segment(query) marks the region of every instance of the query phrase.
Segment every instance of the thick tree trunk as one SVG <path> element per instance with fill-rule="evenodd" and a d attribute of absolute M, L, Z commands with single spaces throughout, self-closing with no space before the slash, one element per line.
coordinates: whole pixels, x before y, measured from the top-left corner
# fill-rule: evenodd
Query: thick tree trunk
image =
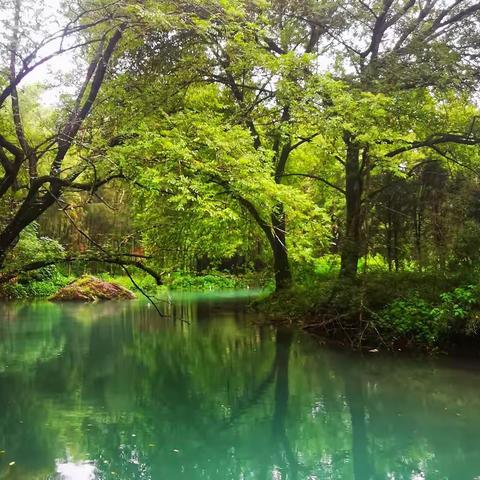
<path fill-rule="evenodd" d="M 352 279 L 356 277 L 361 250 L 362 199 L 363 187 L 362 174 L 360 162 L 360 150 L 359 146 L 346 137 L 347 151 L 345 166 L 346 174 L 346 183 L 345 187 L 346 195 L 346 225 L 343 240 L 341 243 L 341 267 L 340 276 L 345 278 Z"/>
<path fill-rule="evenodd" d="M 275 288 L 277 292 L 290 287 L 292 283 L 292 278 L 286 242 L 286 228 L 285 215 L 283 209 L 283 205 L 280 204 L 276 206 L 275 212 L 272 216 L 273 236 L 270 243 L 272 248 L 274 264 L 275 282 Z"/>
<path fill-rule="evenodd" d="M 273 253 L 274 253 L 275 284 L 276 291 L 278 291 L 289 288 L 292 283 L 292 277 L 289 263 L 288 252 L 281 243 L 277 241 L 275 244 Z"/>
<path fill-rule="evenodd" d="M 275 282 L 276 291 L 287 289 L 292 286 L 292 278 L 286 241 L 286 218 L 283 204 L 280 201 L 274 208 L 271 216 L 271 220 L 273 231 L 273 236 L 272 247 L 274 260 Z M 277 184 L 281 184 L 282 180 L 291 150 L 291 143 L 290 138 L 283 144 L 279 134 L 274 143 L 274 151 L 276 152 L 275 181 Z M 290 108 L 288 105 L 283 108 L 281 119 L 282 124 L 287 124 L 290 120 Z"/>

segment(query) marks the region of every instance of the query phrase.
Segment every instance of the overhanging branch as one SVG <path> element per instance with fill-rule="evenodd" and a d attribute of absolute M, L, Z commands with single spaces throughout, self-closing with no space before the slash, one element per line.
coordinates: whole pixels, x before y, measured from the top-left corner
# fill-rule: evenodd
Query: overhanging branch
<path fill-rule="evenodd" d="M 442 134 L 433 136 L 425 140 L 413 142 L 405 146 L 392 151 L 386 154 L 385 157 L 391 158 L 402 153 L 403 153 L 420 148 L 427 147 L 433 147 L 440 144 L 450 143 L 473 146 L 474 145 L 480 145 L 480 137 L 468 136 L 460 134 Z"/>
<path fill-rule="evenodd" d="M 83 262 L 92 263 L 92 262 L 118 265 L 122 267 L 131 266 L 143 271 L 155 279 L 157 285 L 162 285 L 163 281 L 160 274 L 151 268 L 143 264 L 141 261 L 133 259 L 124 259 L 120 257 L 86 256 L 77 256 L 75 257 L 69 257 L 33 262 L 26 264 L 19 268 L 11 271 L 0 274 L 0 284 L 6 283 L 22 274 L 37 270 L 49 266 L 65 263 L 70 263 Z"/>

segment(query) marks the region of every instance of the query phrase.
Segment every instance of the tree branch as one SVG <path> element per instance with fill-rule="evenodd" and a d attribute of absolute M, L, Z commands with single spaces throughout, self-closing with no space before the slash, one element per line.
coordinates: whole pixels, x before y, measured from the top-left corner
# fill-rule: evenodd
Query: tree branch
<path fill-rule="evenodd" d="M 235 199 L 250 213 L 252 217 L 265 234 L 270 244 L 273 245 L 275 240 L 271 225 L 264 220 L 253 203 L 236 192 L 233 191 L 229 183 L 219 177 L 214 175 L 210 175 L 210 179 L 215 183 L 225 188 L 225 192 Z"/>
<path fill-rule="evenodd" d="M 426 147 L 432 147 L 436 145 L 447 143 L 452 143 L 466 145 L 480 145 L 480 138 L 472 136 L 468 136 L 460 134 L 443 134 L 434 136 L 422 141 L 417 141 L 412 143 L 408 145 L 397 149 L 390 152 L 385 155 L 386 157 L 391 158 L 402 153 L 416 149 Z"/>
<path fill-rule="evenodd" d="M 118 265 L 123 267 L 128 266 L 132 266 L 147 273 L 155 279 L 157 285 L 162 285 L 163 281 L 160 274 L 148 267 L 138 260 L 134 260 L 122 259 L 121 256 L 117 257 L 89 256 L 75 256 L 73 257 L 68 257 L 32 262 L 14 270 L 0 274 L 0 284 L 6 283 L 24 273 L 37 270 L 45 267 L 64 263 L 83 262 L 91 263 L 95 262 Z"/>
<path fill-rule="evenodd" d="M 84 120 L 88 115 L 97 96 L 103 81 L 110 60 L 116 46 L 120 40 L 127 26 L 124 22 L 116 30 L 110 39 L 100 59 L 94 59 L 87 73 L 87 79 L 91 74 L 91 68 L 96 69 L 92 79 L 89 92 L 81 108 L 74 111 L 69 118 L 63 128 L 59 136 L 57 153 L 53 162 L 51 170 L 53 174 L 57 174 L 61 169 L 62 162 L 71 146 L 74 139 Z M 79 105 L 85 89 L 82 88 L 77 99 Z"/>
<path fill-rule="evenodd" d="M 346 191 L 340 187 L 332 183 L 321 177 L 315 175 L 303 173 L 286 173 L 288 174 L 283 174 L 282 177 L 297 176 L 302 177 L 309 178 L 320 181 L 330 187 L 338 191 L 344 195 L 346 195 Z"/>
<path fill-rule="evenodd" d="M 300 138 L 300 140 L 292 145 L 290 147 L 290 151 L 292 151 L 304 144 L 309 142 L 319 135 L 321 134 L 321 132 L 317 132 L 307 137 Z"/>

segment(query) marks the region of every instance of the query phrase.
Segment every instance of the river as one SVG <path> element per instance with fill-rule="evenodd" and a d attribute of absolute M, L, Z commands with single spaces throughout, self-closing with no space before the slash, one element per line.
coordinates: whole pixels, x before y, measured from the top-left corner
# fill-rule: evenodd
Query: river
<path fill-rule="evenodd" d="M 328 348 L 310 336 L 258 324 L 259 318 L 247 308 L 249 292 L 230 292 L 213 294 L 177 294 L 160 305 L 169 315 L 162 318 L 144 301 L 100 303 L 96 304 L 6 303 L 0 305 L 0 480 L 174 480 L 178 479 L 261 480 L 480 479 L 480 370 L 475 363 L 377 354 L 362 355 Z"/>

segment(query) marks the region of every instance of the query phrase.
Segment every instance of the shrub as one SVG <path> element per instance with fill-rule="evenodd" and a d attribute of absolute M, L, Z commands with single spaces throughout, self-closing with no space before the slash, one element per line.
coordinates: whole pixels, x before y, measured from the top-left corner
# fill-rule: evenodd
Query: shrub
<path fill-rule="evenodd" d="M 60 273 L 55 265 L 51 265 L 26 273 L 22 274 L 12 282 L 0 286 L 0 297 L 12 298 L 46 297 L 54 293 L 68 282 L 68 279 Z M 61 257 L 64 252 L 63 247 L 56 241 L 47 237 L 38 237 L 38 225 L 32 222 L 22 233 L 18 242 L 15 247 L 8 255 L 7 260 L 8 270 L 12 270 L 21 269 L 23 265 L 27 264 L 34 261 L 41 261 Z"/>
<path fill-rule="evenodd" d="M 64 276 L 57 271 L 55 271 L 49 279 L 41 280 L 29 280 L 22 278 L 18 281 L 5 284 L 0 286 L 0 297 L 11 299 L 21 299 L 39 297 L 48 297 L 54 294 L 60 288 L 64 287 L 70 280 L 69 278 Z"/>
<path fill-rule="evenodd" d="M 405 299 L 397 299 L 385 307 L 376 317 L 378 327 L 393 341 L 402 340 L 412 343 L 433 347 L 437 343 L 448 328 L 448 322 L 445 317 L 437 314 L 436 309 L 433 309 L 431 305 L 423 299 L 417 296 L 413 296 Z"/>
<path fill-rule="evenodd" d="M 471 336 L 480 333 L 480 288 L 474 284 L 461 287 L 458 287 L 448 292 L 440 293 L 438 304 L 434 306 L 416 293 L 409 297 L 395 300 L 385 307 L 376 317 L 377 325 L 393 339 L 404 337 L 408 341 L 429 346 L 433 346 L 449 335 Z"/>
<path fill-rule="evenodd" d="M 241 283 L 237 277 L 227 274 L 219 272 L 212 272 L 202 275 L 194 275 L 182 272 L 175 272 L 166 280 L 166 284 L 171 288 L 176 289 L 211 290 L 230 289 L 240 286 Z"/>
<path fill-rule="evenodd" d="M 39 237 L 38 232 L 38 224 L 34 222 L 30 225 L 21 233 L 19 241 L 11 252 L 8 257 L 8 262 L 9 268 L 14 269 L 18 268 L 25 264 L 35 261 L 45 260 L 59 257 L 63 255 L 64 249 L 60 243 L 48 237 Z M 46 271 L 52 267 L 45 267 Z"/>
<path fill-rule="evenodd" d="M 433 312 L 437 317 L 447 321 L 454 332 L 469 335 L 474 335 L 478 333 L 480 329 L 480 320 L 479 316 L 480 306 L 480 288 L 475 285 L 467 285 L 467 286 L 455 288 L 453 291 L 440 294 L 441 303 Z"/>

